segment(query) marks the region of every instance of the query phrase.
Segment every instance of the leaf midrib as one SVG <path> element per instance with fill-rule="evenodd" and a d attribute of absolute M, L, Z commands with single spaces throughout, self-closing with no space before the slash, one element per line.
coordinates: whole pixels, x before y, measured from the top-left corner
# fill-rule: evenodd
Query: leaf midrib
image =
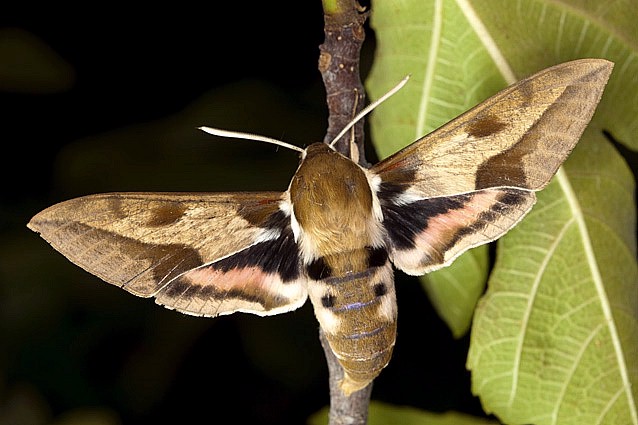
<path fill-rule="evenodd" d="M 627 372 L 628 368 L 624 356 L 619 334 L 613 316 L 610 303 L 605 290 L 604 284 L 587 227 L 583 211 L 567 175 L 561 167 L 555 176 L 558 181 L 568 203 L 572 216 L 576 221 L 592 278 L 592 281 L 597 292 L 601 307 L 609 332 L 624 390 L 626 394 L 633 425 L 638 425 L 638 414 L 636 401 L 631 390 L 631 383 Z"/>
<path fill-rule="evenodd" d="M 455 0 L 460 10 L 461 10 L 469 24 L 481 42 L 492 59 L 499 72 L 503 77 L 508 85 L 515 83 L 517 79 L 507 60 L 500 50 L 497 44 L 491 36 L 479 16 L 478 16 L 468 0 Z"/>

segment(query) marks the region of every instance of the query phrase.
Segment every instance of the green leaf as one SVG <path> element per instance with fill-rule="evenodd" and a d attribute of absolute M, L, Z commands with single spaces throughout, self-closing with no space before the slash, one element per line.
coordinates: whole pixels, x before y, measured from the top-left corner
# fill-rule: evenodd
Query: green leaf
<path fill-rule="evenodd" d="M 637 424 L 636 401 L 638 397 L 638 271 L 633 233 L 628 233 L 636 219 L 633 209 L 633 180 L 623 160 L 608 142 L 591 130 L 583 138 L 573 158 L 555 180 L 538 197 L 538 202 L 526 220 L 500 240 L 496 265 L 489 282 L 489 289 L 477 308 L 471 336 L 471 345 L 467 363 L 472 372 L 473 391 L 480 396 L 485 410 L 496 413 L 505 423 L 564 424 Z"/>
<path fill-rule="evenodd" d="M 612 77 L 607 87 L 596 118 L 620 141 L 633 149 L 638 149 L 638 59 L 638 32 L 635 27 L 638 20 L 638 0 L 597 1 L 577 0 L 555 0 L 531 1 L 491 0 L 487 1 L 461 1 L 457 2 L 475 10 L 476 18 L 485 26 L 492 38 L 493 44 L 486 40 L 485 45 L 498 50 L 499 56 L 506 59 L 506 65 L 519 77 L 554 64 L 576 58 L 587 57 L 607 58 L 616 64 Z"/>
<path fill-rule="evenodd" d="M 479 298 L 484 291 L 488 266 L 488 253 L 487 244 L 472 250 L 466 255 L 460 256 L 452 265 L 439 271 L 425 276 L 421 279 L 422 285 L 439 315 L 449 327 L 454 337 L 460 339 L 469 329 L 475 306 Z"/>
<path fill-rule="evenodd" d="M 457 425 L 498 425 L 498 422 L 468 415 L 456 412 L 438 413 L 434 413 L 403 406 L 397 406 L 372 401 L 370 407 L 367 425 Z M 328 423 L 328 408 L 325 408 L 313 415 L 308 422 L 311 425 L 323 425 Z"/>
<path fill-rule="evenodd" d="M 539 194 L 539 202 L 525 220 L 498 244 L 497 259 L 486 296 L 475 313 L 468 366 L 472 369 L 473 389 L 487 409 L 508 423 L 601 423 L 638 424 L 638 298 L 633 177 L 621 157 L 602 135 L 603 128 L 629 147 L 638 147 L 638 31 L 638 1 L 611 2 L 528 0 L 433 0 L 386 0 L 373 3 L 372 25 L 377 37 L 377 54 L 367 84 L 371 99 L 376 99 L 408 73 L 413 77 L 404 89 L 375 110 L 371 123 L 372 139 L 381 157 L 387 156 L 470 108 L 506 85 L 543 68 L 578 57 L 604 57 L 617 64 L 589 130 L 553 183 Z M 465 282 L 467 294 L 479 294 L 485 277 L 472 259 L 458 258 L 468 264 L 430 274 L 429 281 Z M 473 303 L 463 301 L 443 284 L 431 285 L 427 289 L 439 312 L 450 310 L 450 304 L 472 309 Z M 470 313 L 446 317 L 456 336 Z"/>

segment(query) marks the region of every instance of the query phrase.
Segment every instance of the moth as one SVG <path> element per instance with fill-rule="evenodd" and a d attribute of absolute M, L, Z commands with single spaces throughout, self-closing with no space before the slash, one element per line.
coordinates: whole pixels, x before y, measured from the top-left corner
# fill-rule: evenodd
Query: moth
<path fill-rule="evenodd" d="M 219 193 L 111 193 L 86 196 L 59 203 L 38 213 L 27 225 L 71 261 L 100 278 L 140 297 L 154 297 L 157 303 L 187 314 L 212 317 L 237 312 L 272 315 L 298 309 L 309 297 L 321 328 L 345 372 L 341 387 L 347 395 L 368 385 L 389 362 L 395 341 L 398 318 L 392 266 L 410 275 L 421 275 L 448 265 L 465 250 L 495 240 L 517 224 L 535 203 L 535 192 L 545 187 L 576 144 L 594 112 L 614 65 L 606 60 L 584 59 L 553 66 L 513 85 L 370 168 L 364 168 L 325 143 L 314 143 L 301 150 L 300 165 L 285 192 Z M 223 130 L 203 129 L 223 136 Z"/>

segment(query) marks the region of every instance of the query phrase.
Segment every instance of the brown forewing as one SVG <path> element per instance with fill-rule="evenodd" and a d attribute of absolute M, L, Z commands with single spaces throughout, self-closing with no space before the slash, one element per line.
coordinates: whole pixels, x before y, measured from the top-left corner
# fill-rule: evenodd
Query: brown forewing
<path fill-rule="evenodd" d="M 447 196 L 494 187 L 513 187 L 534 190 L 542 190 L 575 146 L 594 112 L 612 69 L 612 62 L 599 59 L 582 59 L 548 68 L 509 87 L 428 135 L 372 167 L 372 171 L 380 175 L 384 182 L 403 184 L 410 193 L 422 198 Z"/>
<path fill-rule="evenodd" d="M 534 192 L 545 187 L 576 144 L 594 112 L 613 67 L 611 62 L 598 59 L 582 59 L 558 65 L 544 70 L 509 87 L 435 131 L 372 167 L 381 180 L 378 192 L 395 266 L 411 274 L 422 274 L 449 264 L 454 258 L 467 249 L 496 239 L 512 227 L 529 211 L 535 200 Z"/>
<path fill-rule="evenodd" d="M 56 249 L 80 267 L 110 283 L 119 286 L 136 295 L 146 297 L 152 296 L 167 283 L 184 272 L 230 255 L 255 244 L 257 236 L 263 231 L 269 217 L 278 210 L 281 193 L 273 192 L 256 193 L 118 193 L 94 195 L 69 200 L 50 207 L 36 215 L 29 223 L 29 227 L 36 231 Z"/>

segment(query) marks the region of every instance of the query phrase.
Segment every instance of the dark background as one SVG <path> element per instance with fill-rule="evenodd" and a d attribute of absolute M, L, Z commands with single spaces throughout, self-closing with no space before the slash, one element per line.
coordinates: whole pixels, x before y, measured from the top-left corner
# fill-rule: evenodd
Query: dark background
<path fill-rule="evenodd" d="M 123 424 L 186 423 L 204 418 L 210 424 L 222 418 L 263 423 L 303 423 L 307 417 L 328 404 L 327 371 L 317 336 L 318 328 L 309 304 L 295 312 L 267 318 L 241 314 L 211 319 L 189 317 L 163 308 L 104 283 L 71 264 L 25 227 L 30 217 L 47 206 L 72 197 L 107 191 L 152 191 L 285 190 L 297 164 L 297 153 L 257 142 L 218 139 L 200 133 L 195 127 L 205 125 L 264 134 L 302 146 L 323 138 L 327 120 L 324 91 L 317 67 L 318 47 L 323 39 L 323 17 L 319 0 L 306 2 L 209 2 L 209 6 L 137 9 L 120 7 L 33 8 L 3 12 L 0 18 L 0 103 L 2 107 L 3 185 L 0 231 L 0 423 L 38 424 L 78 417 Z M 468 338 L 456 342 L 431 307 L 417 280 L 398 273 L 399 331 L 393 360 L 376 381 L 372 399 L 440 411 L 452 409 L 479 414 L 479 402 L 470 395 L 469 375 L 464 368 Z M 363 54 L 364 74 L 373 58 L 374 35 L 369 31 Z"/>

